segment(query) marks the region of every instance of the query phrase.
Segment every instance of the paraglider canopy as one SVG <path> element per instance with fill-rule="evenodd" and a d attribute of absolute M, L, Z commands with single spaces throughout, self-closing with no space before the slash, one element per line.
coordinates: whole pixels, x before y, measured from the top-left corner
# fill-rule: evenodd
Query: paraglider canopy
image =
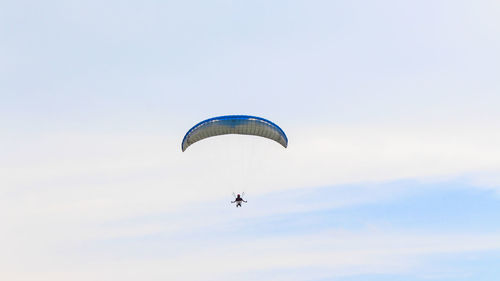
<path fill-rule="evenodd" d="M 244 115 L 230 115 L 226 116 L 221 116 L 208 119 L 201 122 L 192 127 L 186 134 L 182 142 L 182 151 L 184 151 L 191 145 L 203 139 L 215 136 L 229 134 L 251 135 L 258 136 L 273 140 L 286 148 L 288 144 L 288 140 L 283 130 L 276 124 L 266 119 L 260 117 Z"/>

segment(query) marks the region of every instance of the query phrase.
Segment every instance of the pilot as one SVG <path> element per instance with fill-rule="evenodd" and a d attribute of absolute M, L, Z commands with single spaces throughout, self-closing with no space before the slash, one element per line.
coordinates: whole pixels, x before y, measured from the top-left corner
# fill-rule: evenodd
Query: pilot
<path fill-rule="evenodd" d="M 236 207 L 240 207 L 242 206 L 241 203 L 243 202 L 247 203 L 248 202 L 242 199 L 244 198 L 241 198 L 240 194 L 237 194 L 237 196 L 234 201 L 231 201 L 231 203 L 236 203 Z"/>

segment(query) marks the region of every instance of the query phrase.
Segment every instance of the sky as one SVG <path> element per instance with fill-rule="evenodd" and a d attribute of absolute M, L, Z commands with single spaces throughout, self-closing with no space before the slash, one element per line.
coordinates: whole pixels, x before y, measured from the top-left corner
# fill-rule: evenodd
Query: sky
<path fill-rule="evenodd" d="M 500 2 L 491 0 L 355 1 L 76 1 L 0 1 L 0 267 L 0 279 L 14 281 L 39 280 L 285 280 L 289 281 L 500 280 L 500 133 Z M 206 118 L 230 114 L 246 114 L 264 117 L 278 124 L 288 135 L 289 145 L 286 149 L 271 141 L 258 137 L 226 136 L 207 139 L 181 151 L 181 140 L 189 128 Z M 237 210 L 231 202 L 233 193 L 245 192 L 247 204 Z"/>

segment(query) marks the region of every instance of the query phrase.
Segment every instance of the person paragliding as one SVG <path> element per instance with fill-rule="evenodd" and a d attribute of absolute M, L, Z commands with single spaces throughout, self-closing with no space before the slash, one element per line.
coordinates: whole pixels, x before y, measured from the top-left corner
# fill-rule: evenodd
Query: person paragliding
<path fill-rule="evenodd" d="M 225 116 L 220 116 L 207 119 L 193 126 L 185 135 L 181 144 L 181 148 L 183 152 L 192 145 L 204 139 L 222 135 L 227 135 L 231 134 L 257 136 L 272 140 L 285 148 L 288 146 L 288 139 L 284 131 L 277 125 L 269 120 L 265 119 L 261 117 L 245 115 L 229 115 Z M 242 203 L 248 203 L 241 197 L 245 194 L 235 196 L 233 192 L 235 200 L 230 203 L 236 203 L 236 207 L 242 207 Z"/>
<path fill-rule="evenodd" d="M 242 206 L 241 204 L 242 202 L 247 203 L 247 201 L 243 200 L 243 198 L 239 195 L 241 194 L 237 194 L 237 195 L 234 201 L 231 201 L 231 203 L 236 203 L 236 207 L 240 207 Z"/>

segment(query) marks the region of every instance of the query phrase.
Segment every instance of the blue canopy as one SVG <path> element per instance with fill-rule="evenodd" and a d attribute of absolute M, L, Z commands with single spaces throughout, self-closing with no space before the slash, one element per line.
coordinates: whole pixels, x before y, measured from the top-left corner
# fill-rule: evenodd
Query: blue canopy
<path fill-rule="evenodd" d="M 288 140 L 283 130 L 278 126 L 272 122 L 263 118 L 259 117 L 243 115 L 230 115 L 211 118 L 198 123 L 187 132 L 182 142 L 182 151 L 184 151 L 191 145 L 203 139 L 215 136 L 229 134 L 254 135 L 274 140 L 286 148 L 288 144 Z"/>

